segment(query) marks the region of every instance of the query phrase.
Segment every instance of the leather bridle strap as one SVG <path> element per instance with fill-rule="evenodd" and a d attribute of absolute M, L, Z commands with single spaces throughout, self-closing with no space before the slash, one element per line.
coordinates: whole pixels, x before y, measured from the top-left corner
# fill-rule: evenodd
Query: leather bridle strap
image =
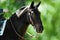
<path fill-rule="evenodd" d="M 14 24 L 13 26 L 12 22 L 10 18 L 10 22 L 11 24 L 13 29 L 17 35 L 19 37 L 24 40 L 25 38 L 20 35 L 15 29 Z M 32 37 L 34 37 L 34 35 L 31 35 L 31 34 L 27 32 L 27 34 L 31 36 Z"/>
<path fill-rule="evenodd" d="M 12 22 L 10 18 L 10 22 L 13 28 L 13 29 L 17 35 L 19 37 L 24 40 L 24 36 L 23 38 L 15 29 L 14 24 L 13 26 Z"/>
<path fill-rule="evenodd" d="M 31 9 L 28 9 L 28 13 L 29 21 L 30 21 L 33 26 L 34 24 L 32 20 L 31 13 L 30 14 Z"/>

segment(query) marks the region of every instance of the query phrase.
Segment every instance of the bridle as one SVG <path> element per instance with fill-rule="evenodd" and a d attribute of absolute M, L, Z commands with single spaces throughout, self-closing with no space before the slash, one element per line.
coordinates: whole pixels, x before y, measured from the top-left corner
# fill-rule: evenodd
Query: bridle
<path fill-rule="evenodd" d="M 34 23 L 32 19 L 31 13 L 31 9 L 28 9 L 28 11 L 27 16 L 28 14 L 27 20 L 28 18 L 30 22 L 34 27 Z"/>
<path fill-rule="evenodd" d="M 13 29 L 17 35 L 19 37 L 24 40 L 26 38 L 23 37 L 16 31 L 14 26 L 10 18 L 10 22 L 11 24 Z M 32 21 L 31 14 L 28 10 L 28 15 L 29 19 L 31 22 L 33 26 L 33 20 L 32 22 L 31 19 Z"/>

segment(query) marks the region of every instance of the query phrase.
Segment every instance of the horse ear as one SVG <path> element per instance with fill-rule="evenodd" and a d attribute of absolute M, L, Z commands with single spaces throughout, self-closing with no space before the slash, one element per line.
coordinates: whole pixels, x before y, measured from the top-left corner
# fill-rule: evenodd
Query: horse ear
<path fill-rule="evenodd" d="M 41 3 L 41 0 L 36 6 L 37 9 Z"/>
<path fill-rule="evenodd" d="M 32 9 L 34 6 L 34 2 L 33 0 L 30 6 Z"/>

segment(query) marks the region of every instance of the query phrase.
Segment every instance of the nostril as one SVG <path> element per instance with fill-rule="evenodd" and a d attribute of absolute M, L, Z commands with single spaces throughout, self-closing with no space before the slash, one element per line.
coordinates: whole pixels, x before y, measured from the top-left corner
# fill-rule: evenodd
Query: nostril
<path fill-rule="evenodd" d="M 43 29 L 44 29 L 42 25 L 38 24 L 35 24 L 36 30 L 38 33 L 42 33 Z"/>

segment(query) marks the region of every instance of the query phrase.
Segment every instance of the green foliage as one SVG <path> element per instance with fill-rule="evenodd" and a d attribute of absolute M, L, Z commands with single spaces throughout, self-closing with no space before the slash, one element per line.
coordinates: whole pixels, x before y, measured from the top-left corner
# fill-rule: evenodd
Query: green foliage
<path fill-rule="evenodd" d="M 60 0 L 41 0 L 41 4 L 40 7 L 38 8 L 41 13 L 41 19 L 44 27 L 44 31 L 42 33 L 37 33 L 35 30 L 32 26 L 32 25 L 29 25 L 29 26 L 26 33 L 25 36 L 24 36 L 26 40 L 60 40 Z M 13 12 L 15 12 L 17 9 L 20 8 L 21 6 L 27 5 L 32 2 L 32 1 L 39 2 L 40 0 L 24 0 L 22 1 L 22 0 L 5 0 L 5 1 L 2 1 L 0 0 L 0 6 L 1 8 L 8 8 L 11 11 L 7 13 L 7 14 L 5 14 L 5 17 L 8 17 L 11 16 Z"/>

